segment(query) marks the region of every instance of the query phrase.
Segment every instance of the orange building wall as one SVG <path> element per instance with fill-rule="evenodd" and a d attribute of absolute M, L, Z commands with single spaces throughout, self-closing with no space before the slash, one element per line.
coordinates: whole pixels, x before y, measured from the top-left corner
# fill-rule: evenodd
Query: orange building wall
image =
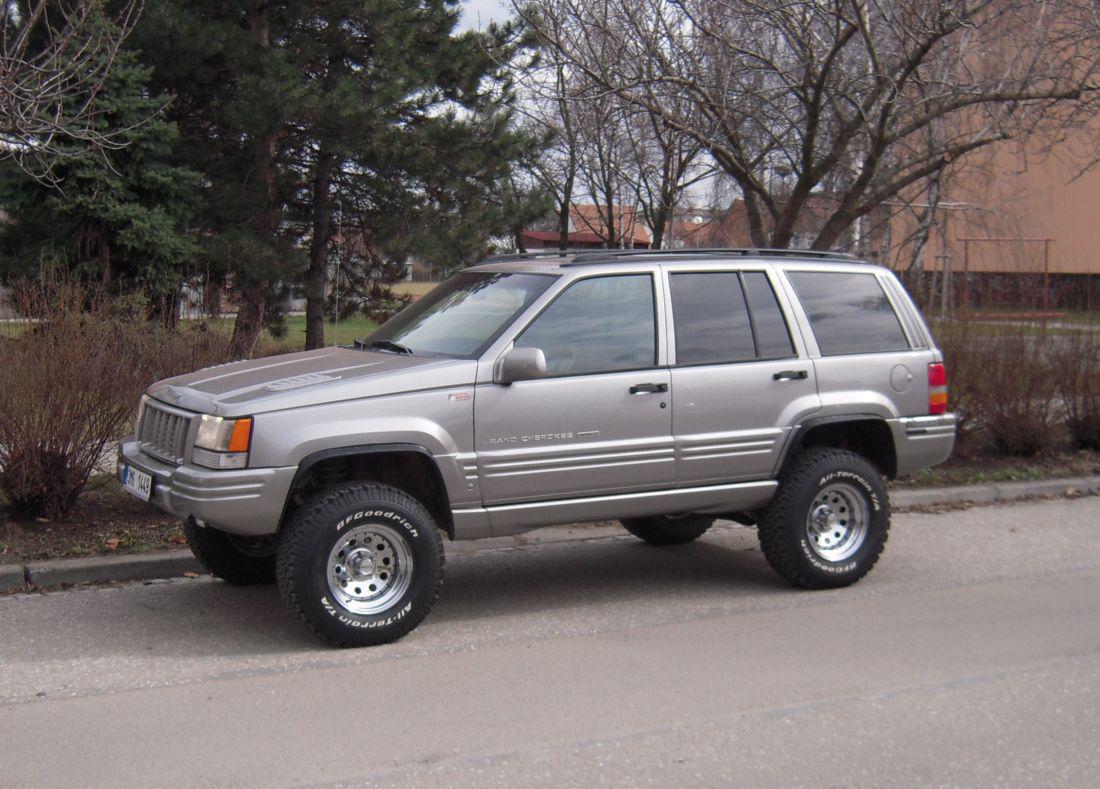
<path fill-rule="evenodd" d="M 923 257 L 924 270 L 940 270 L 949 254 L 952 271 L 997 272 L 1041 272 L 1049 264 L 1049 274 L 1100 273 L 1100 166 L 1081 174 L 1083 166 L 1100 146 L 1100 124 L 1094 133 L 1082 132 L 1057 146 L 1051 154 L 1023 153 L 1013 144 L 1003 144 L 991 152 L 980 152 L 959 163 L 945 179 L 940 208 Z M 912 214 L 903 211 L 897 215 L 891 232 L 895 245 L 892 264 L 905 269 L 914 256 L 910 238 L 916 225 Z M 963 242 L 963 238 L 996 240 Z M 918 195 L 914 201 L 921 202 L 925 195 Z"/>

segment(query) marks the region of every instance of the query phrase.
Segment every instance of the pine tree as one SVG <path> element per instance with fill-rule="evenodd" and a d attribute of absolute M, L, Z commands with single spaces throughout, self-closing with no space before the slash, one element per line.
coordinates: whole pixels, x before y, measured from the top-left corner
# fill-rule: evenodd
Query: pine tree
<path fill-rule="evenodd" d="M 311 4 L 310 10 L 288 34 L 287 47 L 306 74 L 305 91 L 294 125 L 299 131 L 300 170 L 306 173 L 300 203 L 309 243 L 309 262 L 305 279 L 307 302 L 307 348 L 322 347 L 327 270 L 337 229 L 354 229 L 359 243 L 375 266 L 409 252 L 440 259 L 446 269 L 475 259 L 485 252 L 488 236 L 510 228 L 503 200 L 511 167 L 529 141 L 511 128 L 511 92 L 501 63 L 512 59 L 517 45 L 515 31 L 507 27 L 455 35 L 461 5 L 455 0 L 333 0 Z"/>
<path fill-rule="evenodd" d="M 153 67 L 153 85 L 173 97 L 168 113 L 181 129 L 175 155 L 179 162 L 203 174 L 201 201 L 196 217 L 201 263 L 214 279 L 221 279 L 231 286 L 239 306 L 231 343 L 236 356 L 249 356 L 264 325 L 278 325 L 282 300 L 302 261 L 295 228 L 287 222 L 287 209 L 298 178 L 286 165 L 289 108 L 297 103 L 301 74 L 284 53 L 285 30 L 306 3 L 259 0 L 164 0 L 149 5 L 129 42 L 141 48 L 143 61 Z"/>
<path fill-rule="evenodd" d="M 0 177 L 0 203 L 8 217 L 0 235 L 3 252 L 0 265 L 6 278 L 36 275 L 43 260 L 62 264 L 75 274 L 98 281 L 115 293 L 140 288 L 158 300 L 163 311 L 173 302 L 184 268 L 196 249 L 187 228 L 197 201 L 198 174 L 167 161 L 178 136 L 177 127 L 162 114 L 167 98 L 148 92 L 149 69 L 138 64 L 134 53 L 120 53 L 96 100 L 99 105 L 96 123 L 115 134 L 123 147 L 94 155 L 75 150 L 60 159 L 54 170 L 55 185 L 43 184 L 9 163 Z"/>
<path fill-rule="evenodd" d="M 198 216 L 205 265 L 231 282 L 240 304 L 233 336 L 236 353 L 248 354 L 261 328 L 277 319 L 279 303 L 288 285 L 303 284 L 307 299 L 307 348 L 322 346 L 328 270 L 336 238 L 354 238 L 368 266 L 380 266 L 418 250 L 453 267 L 481 255 L 490 236 L 510 231 L 510 167 L 529 140 L 511 129 L 511 91 L 504 66 L 523 43 L 511 27 L 455 34 L 461 4 L 454 0 L 164 0 L 150 5 L 133 38 L 155 70 L 155 87 L 173 96 L 169 114 L 180 126 L 179 162 L 204 174 L 203 200 Z"/>

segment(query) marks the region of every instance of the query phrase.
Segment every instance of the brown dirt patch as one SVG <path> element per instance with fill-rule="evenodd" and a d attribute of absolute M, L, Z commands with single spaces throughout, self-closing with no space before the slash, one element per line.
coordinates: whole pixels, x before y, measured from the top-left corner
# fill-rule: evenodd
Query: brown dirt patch
<path fill-rule="evenodd" d="M 183 527 L 180 521 L 123 492 L 112 476 L 99 476 L 91 480 L 70 516 L 62 521 L 15 521 L 0 514 L 0 564 L 99 555 L 130 554 L 184 547 Z"/>

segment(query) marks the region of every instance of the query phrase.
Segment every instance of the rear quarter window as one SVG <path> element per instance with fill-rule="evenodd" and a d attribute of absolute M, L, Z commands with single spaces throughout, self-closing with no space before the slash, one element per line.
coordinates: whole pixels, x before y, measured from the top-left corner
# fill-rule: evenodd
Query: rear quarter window
<path fill-rule="evenodd" d="M 875 275 L 868 273 L 787 271 L 787 277 L 792 284 L 808 318 L 816 340 L 822 354 L 828 356 L 910 350 L 910 345 L 891 304 Z"/>

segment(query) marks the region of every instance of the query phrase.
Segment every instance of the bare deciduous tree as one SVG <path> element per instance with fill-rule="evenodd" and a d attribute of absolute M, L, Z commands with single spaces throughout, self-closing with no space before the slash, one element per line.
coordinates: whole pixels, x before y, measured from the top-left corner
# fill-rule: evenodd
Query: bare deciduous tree
<path fill-rule="evenodd" d="M 519 8 L 523 17 L 583 78 L 688 135 L 706 148 L 741 191 L 752 243 L 763 246 L 790 246 L 799 220 L 816 195 L 826 194 L 830 208 L 811 244 L 816 250 L 847 242 L 845 234 L 879 206 L 913 189 L 969 153 L 1009 139 L 1060 139 L 1094 115 L 1100 92 L 1100 40 L 1095 3 L 1085 0 L 681 0 L 541 0 Z"/>
<path fill-rule="evenodd" d="M 578 141 L 568 89 L 567 69 L 563 62 L 551 58 L 549 62 L 527 74 L 526 94 L 520 106 L 526 131 L 535 139 L 543 137 L 545 145 L 530 151 L 521 164 L 534 180 L 554 201 L 560 249 L 566 249 L 569 243 L 570 213 L 578 172 Z"/>
<path fill-rule="evenodd" d="M 50 180 L 51 164 L 60 157 L 119 147 L 121 140 L 119 130 L 109 128 L 99 120 L 96 99 L 121 45 L 137 20 L 142 4 L 141 0 L 126 0 L 112 16 L 102 0 L 6 0 L 0 7 L 0 158 L 12 158 L 33 177 Z"/>
<path fill-rule="evenodd" d="M 698 140 L 673 127 L 659 115 L 627 106 L 624 110 L 632 166 L 624 175 L 631 184 L 641 213 L 652 233 L 652 249 L 667 247 L 672 240 L 671 233 L 676 217 L 676 211 L 686 190 L 714 173 L 713 161 L 703 155 L 705 150 Z"/>

